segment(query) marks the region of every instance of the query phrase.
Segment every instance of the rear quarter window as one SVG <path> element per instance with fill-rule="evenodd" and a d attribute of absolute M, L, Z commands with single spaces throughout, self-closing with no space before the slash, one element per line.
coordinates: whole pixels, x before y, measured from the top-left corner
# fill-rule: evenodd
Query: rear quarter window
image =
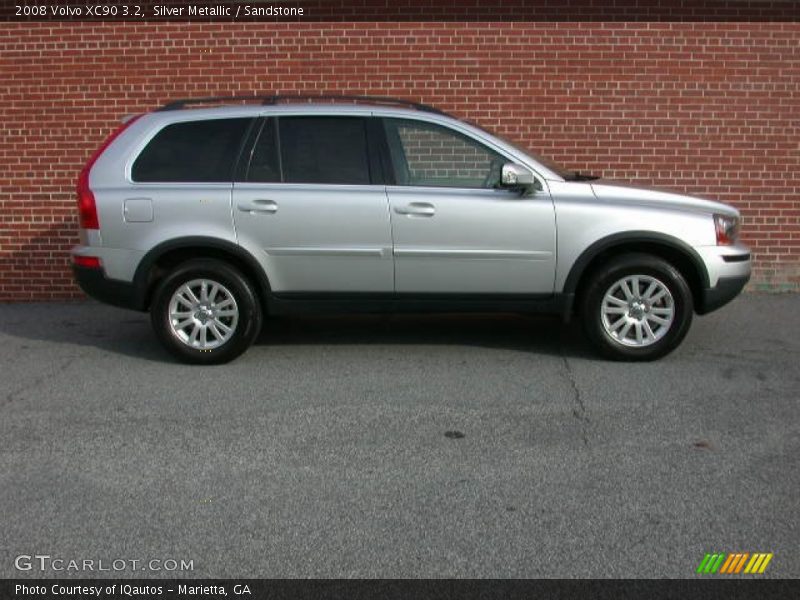
<path fill-rule="evenodd" d="M 235 118 L 233 119 L 217 119 L 175 123 L 161 129 L 139 155 L 132 166 L 131 176 L 134 182 L 232 182 L 232 173 L 243 138 L 251 119 L 247 118 Z"/>

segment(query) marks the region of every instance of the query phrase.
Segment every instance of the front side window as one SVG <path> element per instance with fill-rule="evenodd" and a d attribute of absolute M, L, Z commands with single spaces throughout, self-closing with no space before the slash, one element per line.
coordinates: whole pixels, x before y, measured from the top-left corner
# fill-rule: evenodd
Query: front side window
<path fill-rule="evenodd" d="M 494 188 L 499 184 L 504 157 L 474 140 L 460 133 L 438 125 L 419 121 L 400 119 L 385 119 L 385 128 L 397 185 L 410 186 L 430 186 L 487 189 Z"/>
<path fill-rule="evenodd" d="M 131 175 L 135 182 L 230 182 L 232 178 L 232 171 L 240 148 L 241 142 L 250 121 L 246 118 L 220 119 L 175 123 L 167 126 L 157 133 L 133 164 Z"/>

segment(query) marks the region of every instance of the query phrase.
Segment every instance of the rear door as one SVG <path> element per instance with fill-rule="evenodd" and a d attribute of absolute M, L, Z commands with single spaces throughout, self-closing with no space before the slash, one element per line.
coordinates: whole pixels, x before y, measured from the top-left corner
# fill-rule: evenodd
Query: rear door
<path fill-rule="evenodd" d="M 508 159 L 478 140 L 443 125 L 415 119 L 384 118 L 384 125 L 396 184 L 386 187 L 390 203 L 395 261 L 395 286 L 397 293 L 504 294 L 548 295 L 553 293 L 555 268 L 555 217 L 553 204 L 548 192 L 542 189 L 524 197 L 517 192 L 498 188 L 501 167 Z"/>
<path fill-rule="evenodd" d="M 392 292 L 394 285 L 390 218 L 387 199 L 377 154 L 371 147 L 367 114 L 354 116 L 306 115 L 271 117 L 262 120 L 249 156 L 244 156 L 233 189 L 233 213 L 239 243 L 253 251 L 264 267 L 274 292 Z"/>

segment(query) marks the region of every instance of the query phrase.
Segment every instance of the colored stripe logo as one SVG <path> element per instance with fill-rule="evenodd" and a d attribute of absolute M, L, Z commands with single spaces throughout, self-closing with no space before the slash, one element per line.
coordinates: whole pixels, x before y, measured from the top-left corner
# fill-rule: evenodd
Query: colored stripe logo
<path fill-rule="evenodd" d="M 696 571 L 699 574 L 762 574 L 766 571 L 767 566 L 773 557 L 773 553 L 744 553 L 706 553 Z"/>

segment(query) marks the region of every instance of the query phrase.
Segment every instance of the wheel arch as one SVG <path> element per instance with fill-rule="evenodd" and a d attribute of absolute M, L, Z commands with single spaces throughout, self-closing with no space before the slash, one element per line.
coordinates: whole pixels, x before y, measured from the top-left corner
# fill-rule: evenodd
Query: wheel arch
<path fill-rule="evenodd" d="M 133 281 L 136 292 L 138 307 L 142 310 L 148 310 L 151 304 L 154 291 L 157 284 L 169 270 L 181 263 L 194 258 L 213 258 L 225 261 L 236 267 L 255 284 L 262 310 L 268 311 L 271 289 L 268 279 L 261 266 L 252 254 L 235 243 L 222 239 L 200 236 L 189 236 L 163 242 L 152 248 L 141 260 L 136 270 Z"/>
<path fill-rule="evenodd" d="M 690 288 L 695 306 L 699 304 L 703 296 L 703 289 L 709 287 L 709 274 L 699 254 L 690 246 L 676 237 L 661 233 L 641 231 L 631 231 L 611 235 L 594 242 L 581 253 L 571 268 L 564 285 L 564 295 L 573 299 L 569 304 L 566 317 L 572 313 L 576 298 L 580 299 L 586 285 L 592 273 L 610 258 L 627 253 L 645 253 L 660 257 L 674 266 L 686 280 Z"/>

